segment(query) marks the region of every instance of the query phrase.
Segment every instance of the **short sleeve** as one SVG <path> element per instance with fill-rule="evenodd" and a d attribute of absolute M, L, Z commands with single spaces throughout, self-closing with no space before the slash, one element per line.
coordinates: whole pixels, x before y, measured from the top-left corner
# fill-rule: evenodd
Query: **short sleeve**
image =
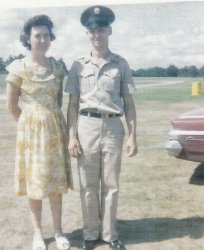
<path fill-rule="evenodd" d="M 63 81 L 67 74 L 64 67 L 63 62 L 59 60 L 60 61 L 55 61 L 57 70 L 58 70 L 58 74 L 61 80 L 62 81 Z"/>
<path fill-rule="evenodd" d="M 8 72 L 8 74 L 6 78 L 6 81 L 11 83 L 20 88 L 23 80 L 24 66 L 22 61 L 20 60 L 16 60 L 14 61 L 6 67 L 6 69 Z"/>
<path fill-rule="evenodd" d="M 65 86 L 65 90 L 64 91 L 70 94 L 75 95 L 80 95 L 79 84 L 77 70 L 78 66 L 78 62 L 76 60 L 72 65 L 68 75 L 68 78 Z"/>
<path fill-rule="evenodd" d="M 124 59 L 121 64 L 122 72 L 122 77 L 123 75 L 122 79 L 121 92 L 122 95 L 127 94 L 132 94 L 136 92 L 136 88 L 135 85 L 130 68 L 128 64 Z"/>

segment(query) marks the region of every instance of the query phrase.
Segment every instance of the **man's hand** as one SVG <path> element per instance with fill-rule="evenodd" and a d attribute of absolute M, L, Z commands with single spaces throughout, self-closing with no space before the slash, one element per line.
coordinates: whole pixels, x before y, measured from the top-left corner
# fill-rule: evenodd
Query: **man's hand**
<path fill-rule="evenodd" d="M 135 138 L 134 138 L 131 136 L 130 136 L 126 143 L 126 152 L 129 157 L 131 157 L 137 154 L 138 148 L 137 149 L 137 144 Z"/>
<path fill-rule="evenodd" d="M 124 107 L 125 116 L 129 134 L 129 138 L 126 143 L 126 152 L 129 157 L 133 156 L 137 154 L 137 150 L 136 135 L 136 111 L 134 102 L 133 98 L 131 94 L 125 94 L 127 95 L 123 95 Z"/>
<path fill-rule="evenodd" d="M 68 147 L 69 153 L 72 157 L 76 157 L 81 154 L 81 147 L 78 139 L 73 139 L 69 141 L 69 143 Z"/>

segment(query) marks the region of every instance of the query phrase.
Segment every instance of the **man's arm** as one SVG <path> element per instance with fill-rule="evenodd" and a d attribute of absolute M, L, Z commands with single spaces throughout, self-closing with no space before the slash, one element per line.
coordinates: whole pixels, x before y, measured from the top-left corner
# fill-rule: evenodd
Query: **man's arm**
<path fill-rule="evenodd" d="M 134 102 L 131 94 L 125 94 L 124 96 L 123 94 L 124 110 L 125 116 L 129 134 L 129 137 L 126 143 L 126 150 L 127 154 L 129 157 L 133 156 L 137 154 L 137 150 L 136 133 L 136 111 Z"/>
<path fill-rule="evenodd" d="M 76 157 L 80 154 L 81 154 L 81 149 L 79 141 L 77 137 L 77 126 L 78 118 L 79 100 L 79 96 L 70 94 L 69 99 L 69 101 L 67 113 L 67 119 L 69 138 L 69 142 L 68 149 L 71 156 Z"/>

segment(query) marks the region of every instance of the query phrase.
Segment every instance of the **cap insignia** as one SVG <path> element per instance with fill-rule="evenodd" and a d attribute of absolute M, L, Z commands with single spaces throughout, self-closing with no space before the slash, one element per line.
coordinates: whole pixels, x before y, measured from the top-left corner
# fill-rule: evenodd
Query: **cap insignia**
<path fill-rule="evenodd" d="M 97 16 L 98 15 L 100 14 L 100 9 L 97 7 L 95 9 L 94 7 L 94 12 Z"/>

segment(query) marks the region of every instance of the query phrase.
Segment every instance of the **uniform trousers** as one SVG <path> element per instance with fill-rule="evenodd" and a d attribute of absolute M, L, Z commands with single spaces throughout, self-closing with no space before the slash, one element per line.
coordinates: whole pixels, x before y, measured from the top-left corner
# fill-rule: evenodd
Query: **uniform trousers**
<path fill-rule="evenodd" d="M 121 160 L 124 135 L 124 127 L 120 117 L 104 118 L 97 118 L 80 115 L 78 122 L 78 127 L 77 131 L 80 144 L 82 148 L 82 153 L 78 158 L 78 162 L 80 185 L 80 191 L 82 207 L 83 221 L 83 232 L 85 240 L 97 240 L 100 236 L 102 240 L 109 242 L 118 239 L 118 234 L 116 228 L 116 221 L 118 197 L 119 185 L 119 177 L 121 166 Z"/>

